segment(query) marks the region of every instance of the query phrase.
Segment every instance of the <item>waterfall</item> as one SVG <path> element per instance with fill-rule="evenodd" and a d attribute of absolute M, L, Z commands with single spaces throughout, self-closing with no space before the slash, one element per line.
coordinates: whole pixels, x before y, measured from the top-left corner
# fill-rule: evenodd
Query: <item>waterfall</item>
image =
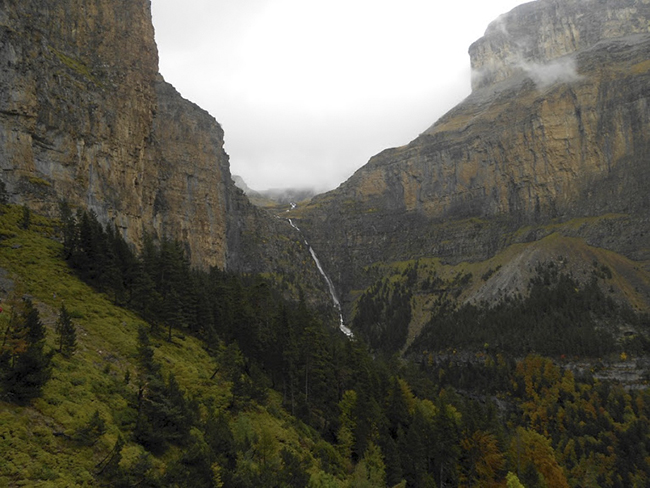
<path fill-rule="evenodd" d="M 339 299 L 338 299 L 334 285 L 332 281 L 326 273 L 323 268 L 315 252 L 306 239 L 305 242 L 314 261 L 320 273 L 326 281 L 334 306 L 338 311 L 340 323 L 339 324 L 339 329 L 349 338 L 353 338 L 353 333 L 344 323 L 342 311 Z M 302 234 L 299 228 L 295 225 L 291 219 L 287 219 L 292 227 Z"/>

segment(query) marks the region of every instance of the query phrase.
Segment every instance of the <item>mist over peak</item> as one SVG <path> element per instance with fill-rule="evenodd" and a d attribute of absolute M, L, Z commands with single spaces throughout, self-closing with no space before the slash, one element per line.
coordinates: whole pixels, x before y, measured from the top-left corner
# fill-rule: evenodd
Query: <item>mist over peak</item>
<path fill-rule="evenodd" d="M 579 81 L 583 78 L 579 73 L 576 58 L 570 55 L 559 59 L 555 59 L 548 62 L 527 61 L 520 53 L 507 59 L 502 63 L 489 63 L 484 69 L 478 70 L 472 70 L 472 85 L 482 85 L 498 67 L 507 67 L 512 70 L 514 76 L 517 72 L 521 72 L 533 81 L 538 89 L 544 89 L 556 83 L 571 83 Z"/>
<path fill-rule="evenodd" d="M 484 35 L 469 47 L 472 72 L 472 90 L 489 86 L 522 73 L 532 79 L 540 89 L 558 82 L 574 82 L 580 80 L 575 55 L 605 40 L 640 34 L 646 34 L 650 31 L 647 22 L 642 21 L 650 14 L 650 4 L 633 0 L 605 0 L 598 3 L 598 8 L 586 5 L 584 0 L 568 0 L 560 2 L 549 2 L 540 0 L 521 5 L 499 17 L 488 26 Z M 616 10 L 616 15 L 611 17 L 601 14 L 604 9 Z"/>

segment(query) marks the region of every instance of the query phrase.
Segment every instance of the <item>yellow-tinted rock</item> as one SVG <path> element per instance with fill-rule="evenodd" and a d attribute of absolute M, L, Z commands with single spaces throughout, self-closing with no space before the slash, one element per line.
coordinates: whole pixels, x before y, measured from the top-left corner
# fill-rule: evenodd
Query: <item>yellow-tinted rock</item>
<path fill-rule="evenodd" d="M 433 257 L 452 263 L 487 260 L 513 243 L 535 240 L 546 235 L 538 230 L 553 222 L 618 213 L 627 217 L 607 223 L 597 219 L 566 235 L 585 238 L 590 245 L 607 248 L 639 261 L 650 260 L 647 237 L 650 233 L 650 75 L 647 62 L 650 51 L 650 2 L 626 0 L 621 1 L 539 0 L 519 7 L 489 28 L 485 36 L 470 48 L 473 68 L 486 70 L 480 84 L 475 81 L 473 93 L 407 146 L 382 151 L 335 191 L 315 198 L 300 222 L 317 251 L 328 256 L 342 290 L 361 290 L 370 282 L 362 268 L 374 264 Z M 516 232 L 524 226 L 533 226 L 529 233 Z"/>
<path fill-rule="evenodd" d="M 158 60 L 149 0 L 132 0 L 118 4 L 112 0 L 23 0 L 4 3 L 0 17 L 0 165 L 11 201 L 26 204 L 49 215 L 57 215 L 57 201 L 65 198 L 72 206 L 92 209 L 103 223 L 115 222 L 130 242 L 138 245 L 144 233 L 183 240 L 187 244 L 193 264 L 226 267 L 228 260 L 228 209 L 245 203 L 236 203 L 241 197 L 230 181 L 228 158 L 223 149 L 223 132 L 214 118 L 181 96 L 158 75 Z M 32 184 L 35 178 L 47 182 L 48 186 Z"/>

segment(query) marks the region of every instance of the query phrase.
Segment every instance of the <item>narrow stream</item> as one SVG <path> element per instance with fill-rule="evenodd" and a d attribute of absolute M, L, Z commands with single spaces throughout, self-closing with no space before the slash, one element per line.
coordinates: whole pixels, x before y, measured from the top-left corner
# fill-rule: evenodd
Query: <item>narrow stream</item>
<path fill-rule="evenodd" d="M 333 283 L 324 270 L 315 252 L 307 240 L 304 241 L 308 248 L 310 253 L 320 273 L 326 281 L 334 306 L 338 312 L 340 321 L 339 328 L 349 339 L 354 337 L 353 333 L 344 323 L 341 306 Z M 295 225 L 291 219 L 287 219 L 291 226 L 303 235 L 299 228 Z"/>

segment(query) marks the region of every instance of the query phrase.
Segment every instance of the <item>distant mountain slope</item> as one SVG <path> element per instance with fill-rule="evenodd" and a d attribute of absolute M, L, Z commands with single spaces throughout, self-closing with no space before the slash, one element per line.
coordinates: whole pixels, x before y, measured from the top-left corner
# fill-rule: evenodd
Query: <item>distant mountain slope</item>
<path fill-rule="evenodd" d="M 343 296 L 351 315 L 355 296 L 370 283 L 366 267 L 402 261 L 435 258 L 450 264 L 487 261 L 513 244 L 539 241 L 555 228 L 561 235 L 582 238 L 587 245 L 619 253 L 647 270 L 650 259 L 650 167 L 648 157 L 650 146 L 650 5 L 639 1 L 567 1 L 539 0 L 521 6 L 497 19 L 469 51 L 475 74 L 473 93 L 408 145 L 382 151 L 335 191 L 315 197 L 306 208 L 296 210 L 295 216 Z M 630 300 L 646 309 L 650 304 L 650 291 L 646 282 Z"/>
<path fill-rule="evenodd" d="M 256 191 L 250 188 L 246 183 L 243 178 L 237 175 L 233 175 L 233 180 L 236 186 L 242 190 L 253 204 L 262 207 L 288 206 L 309 200 L 316 194 L 316 190 L 309 188 L 285 188 L 269 189 L 260 191 Z"/>

